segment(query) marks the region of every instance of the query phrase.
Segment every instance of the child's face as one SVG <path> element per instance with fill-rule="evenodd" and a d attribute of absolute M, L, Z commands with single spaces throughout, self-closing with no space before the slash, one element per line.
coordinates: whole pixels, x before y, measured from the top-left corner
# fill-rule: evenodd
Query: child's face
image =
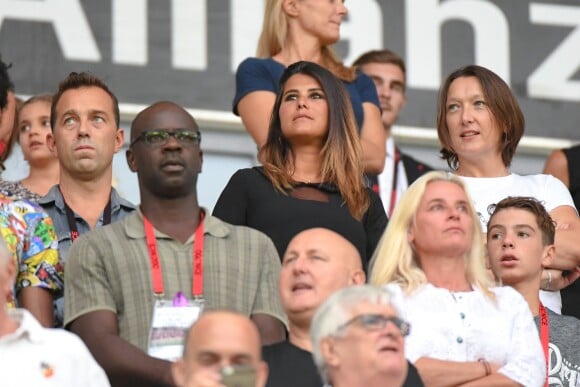
<path fill-rule="evenodd" d="M 542 233 L 533 214 L 526 210 L 514 208 L 502 209 L 492 217 L 488 226 L 487 241 L 487 247 L 490 266 L 496 277 L 502 280 L 504 285 L 514 285 L 525 281 L 540 280 L 542 268 L 542 262 L 550 246 L 543 246 Z"/>

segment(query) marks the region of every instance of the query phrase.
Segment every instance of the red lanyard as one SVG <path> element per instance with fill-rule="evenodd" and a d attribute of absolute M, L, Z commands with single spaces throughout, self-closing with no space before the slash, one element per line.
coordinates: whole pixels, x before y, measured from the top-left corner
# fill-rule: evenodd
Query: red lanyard
<path fill-rule="evenodd" d="M 400 153 L 397 147 L 395 147 L 394 164 L 393 177 L 392 184 L 391 197 L 388 216 L 391 217 L 395 207 L 397 198 L 397 190 L 398 170 L 398 166 L 400 159 Z"/>
<path fill-rule="evenodd" d="M 203 225 L 204 213 L 201 211 L 199 224 L 195 232 L 195 236 L 193 254 L 193 258 L 192 293 L 194 298 L 203 296 L 203 257 L 204 235 L 204 227 Z M 156 240 L 153 227 L 147 218 L 143 215 L 146 237 L 146 241 L 149 253 L 152 274 L 153 288 L 155 294 L 160 295 L 164 295 L 164 289 L 162 275 L 161 266 L 157 249 Z"/>
<path fill-rule="evenodd" d="M 548 385 L 549 360 L 549 322 L 547 313 L 545 307 L 540 303 L 539 309 L 540 317 L 540 337 L 545 357 L 546 361 L 546 380 L 544 386 L 547 387 Z"/>

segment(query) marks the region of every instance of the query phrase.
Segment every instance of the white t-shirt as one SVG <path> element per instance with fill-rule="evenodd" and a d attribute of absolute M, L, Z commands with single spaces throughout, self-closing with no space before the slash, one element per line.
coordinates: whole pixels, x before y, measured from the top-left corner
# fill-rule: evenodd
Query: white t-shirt
<path fill-rule="evenodd" d="M 558 179 L 550 175 L 542 174 L 523 176 L 515 174 L 502 177 L 486 178 L 479 178 L 458 176 L 465 182 L 479 217 L 483 232 L 487 232 L 487 225 L 490 215 L 488 209 L 491 205 L 496 203 L 509 196 L 524 196 L 533 197 L 542 202 L 548 213 L 557 207 L 565 205 L 575 208 L 573 200 L 566 186 Z M 556 313 L 560 314 L 562 307 L 560 292 L 554 292 L 540 291 L 540 296 L 542 303 Z"/>
<path fill-rule="evenodd" d="M 0 337 L 0 371 L 2 387 L 35 386 L 41 387 L 45 386 L 74 387 L 80 386 L 97 387 L 110 387 L 109 381 L 104 371 L 97 363 L 79 337 L 62 329 L 47 329 L 42 327 L 29 312 L 23 309 L 14 309 L 9 311 L 10 317 L 19 322 L 20 326 L 14 333 Z"/>
<path fill-rule="evenodd" d="M 410 294 L 405 294 L 398 284 L 389 284 L 385 287 L 392 293 L 394 305 L 401 311 L 401 315 L 411 324 L 410 334 L 406 339 L 406 357 L 413 363 L 423 356 L 441 360 L 462 362 L 482 359 L 501 365 L 499 372 L 511 379 L 527 387 L 543 386 L 546 372 L 546 366 L 538 332 L 528 305 L 521 295 L 510 287 L 497 287 L 492 289 L 496 296 L 497 304 L 485 296 L 483 292 L 476 290 L 468 292 L 453 292 L 427 284 Z"/>
<path fill-rule="evenodd" d="M 515 174 L 511 174 L 507 176 L 490 178 L 458 176 L 464 181 L 468 189 L 481 222 L 482 230 L 486 232 L 490 215 L 488 211 L 489 206 L 496 203 L 509 196 L 524 196 L 533 197 L 542 202 L 547 211 L 550 212 L 559 206 L 567 205 L 575 209 L 573 200 L 566 186 L 558 179 L 550 175 L 540 174 L 523 176 Z"/>

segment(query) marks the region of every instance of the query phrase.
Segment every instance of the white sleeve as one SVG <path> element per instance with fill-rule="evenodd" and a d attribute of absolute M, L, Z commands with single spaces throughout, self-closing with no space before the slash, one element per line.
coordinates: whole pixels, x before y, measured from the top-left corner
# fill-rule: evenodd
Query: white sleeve
<path fill-rule="evenodd" d="M 92 355 L 80 338 L 74 336 L 70 339 L 77 339 L 75 344 L 78 348 L 75 350 L 76 354 L 74 362 L 76 370 L 74 379 L 85 387 L 110 387 L 110 383 L 105 372 L 92 356 Z"/>
<path fill-rule="evenodd" d="M 575 209 L 577 214 L 578 212 L 575 206 L 573 200 L 569 191 L 562 181 L 558 179 L 551 175 L 546 175 L 546 183 L 544 189 L 543 203 L 547 211 L 550 212 L 557 207 L 565 205 L 570 206 Z"/>
<path fill-rule="evenodd" d="M 413 323 L 410 319 L 407 306 L 406 296 L 400 285 L 394 283 L 390 283 L 383 286 L 387 290 L 388 290 L 391 296 L 391 304 L 394 306 L 398 313 L 399 317 L 405 320 L 411 324 L 411 335 L 417 336 L 421 332 L 413 329 Z M 414 342 L 407 337 L 405 341 L 405 357 L 412 363 L 416 362 L 423 354 L 416 351 L 413 345 Z"/>
<path fill-rule="evenodd" d="M 383 286 L 383 288 L 387 290 L 390 294 L 391 298 L 391 303 L 395 308 L 398 313 L 399 317 L 403 319 L 408 320 L 408 316 L 406 315 L 405 306 L 405 296 L 401 287 L 397 284 L 393 283 L 390 283 Z"/>
<path fill-rule="evenodd" d="M 499 372 L 513 380 L 527 387 L 543 387 L 546 375 L 546 364 L 537 328 L 527 303 L 519 293 L 513 289 L 509 288 L 505 295 L 508 302 L 502 302 L 503 312 L 507 318 L 511 318 L 513 322 L 512 326 L 510 342 L 505 344 L 509 346 L 508 357 L 506 364 L 499 369 Z"/>

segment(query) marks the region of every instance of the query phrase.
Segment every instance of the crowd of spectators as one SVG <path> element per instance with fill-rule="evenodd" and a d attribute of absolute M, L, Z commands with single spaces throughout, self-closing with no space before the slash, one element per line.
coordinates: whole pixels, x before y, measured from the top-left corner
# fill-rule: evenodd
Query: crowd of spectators
<path fill-rule="evenodd" d="M 450 171 L 437 171 L 401 151 L 394 142 L 391 130 L 406 102 L 406 72 L 404 60 L 393 51 L 377 49 L 363 54 L 350 67 L 338 59 L 331 46 L 339 40 L 340 25 L 348 11 L 342 1 L 268 0 L 256 57 L 243 60 L 237 71 L 233 107 L 257 145 L 260 165 L 235 172 L 222 192 L 211 215 L 198 200 L 198 178 L 203 166 L 202 133 L 191 113 L 172 101 L 157 101 L 139 112 L 131 122 L 128 142 L 120 122 L 119 103 L 111 88 L 95 74 L 72 72 L 55 87 L 55 93 L 19 101 L 7 64 L 0 60 L 0 160 L 4 162 L 17 142 L 30 166 L 29 176 L 15 182 L 0 180 L 0 326 L 1 386 L 72 386 L 337 386 L 580 386 L 580 298 L 576 279 L 580 276 L 580 221 L 574 200 L 580 180 L 576 168 L 577 148 L 556 151 L 547 159 L 546 174 L 519 176 L 509 169 L 525 127 L 525 118 L 510 87 L 491 70 L 474 64 L 460 68 L 448 75 L 440 89 L 436 116 L 441 158 L 447 161 Z M 128 168 L 137 175 L 140 205 L 127 202 L 113 187 L 113 156 L 125 148 Z"/>

